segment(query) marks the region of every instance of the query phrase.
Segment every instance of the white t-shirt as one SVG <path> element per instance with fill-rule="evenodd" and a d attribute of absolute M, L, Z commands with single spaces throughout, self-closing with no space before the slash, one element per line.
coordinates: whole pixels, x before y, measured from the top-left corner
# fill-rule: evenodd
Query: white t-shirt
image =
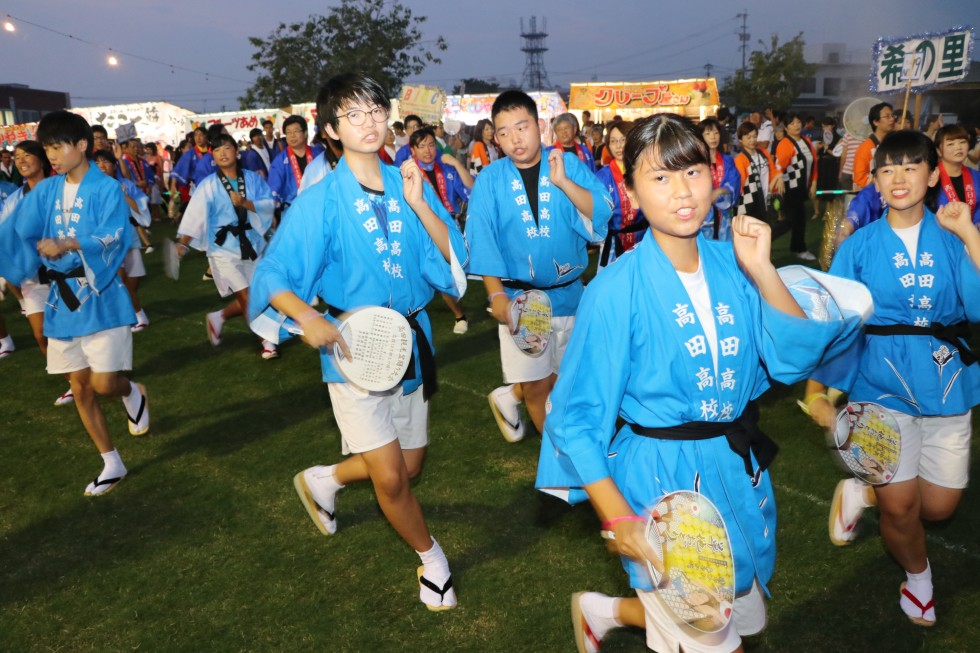
<path fill-rule="evenodd" d="M 768 120 L 764 120 L 759 128 L 757 138 L 758 142 L 764 142 L 768 143 L 771 149 L 772 144 L 774 133 L 772 122 Z"/>
<path fill-rule="evenodd" d="M 917 243 L 921 227 L 921 221 L 913 226 L 905 228 L 892 228 L 895 233 L 903 242 L 910 257 L 913 267 L 915 266 L 917 255 Z"/>
<path fill-rule="evenodd" d="M 80 183 L 74 183 L 70 182 L 66 179 L 64 186 L 62 204 L 62 213 L 67 216 L 72 212 L 72 208 L 74 204 Z"/>
<path fill-rule="evenodd" d="M 691 299 L 697 317 L 700 322 L 711 351 L 715 370 L 717 371 L 718 352 L 717 333 L 711 308 L 711 300 L 703 269 L 702 263 L 699 256 L 698 269 L 694 273 L 676 272 Z"/>

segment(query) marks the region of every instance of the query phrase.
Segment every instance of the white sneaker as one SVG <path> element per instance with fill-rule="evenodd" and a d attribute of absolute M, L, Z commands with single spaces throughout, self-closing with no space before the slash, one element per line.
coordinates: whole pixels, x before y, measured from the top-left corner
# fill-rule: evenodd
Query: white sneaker
<path fill-rule="evenodd" d="M 601 647 L 601 641 L 610 630 L 620 626 L 614 619 L 598 616 L 590 608 L 595 601 L 608 600 L 609 596 L 595 592 L 580 592 L 573 595 L 571 601 L 571 612 L 576 644 L 578 653 L 596 653 Z"/>
<path fill-rule="evenodd" d="M 809 251 L 804 251 L 796 253 L 796 257 L 801 260 L 810 262 L 817 260 L 817 257 Z"/>
<path fill-rule="evenodd" d="M 860 518 L 865 508 L 864 494 L 867 486 L 856 479 L 851 478 L 840 481 L 835 488 L 828 522 L 830 539 L 836 546 L 845 546 L 851 543 L 856 537 Z"/>
<path fill-rule="evenodd" d="M 294 476 L 294 486 L 301 501 L 311 519 L 323 535 L 330 535 L 335 533 L 337 529 L 334 508 L 336 492 L 343 486 L 337 487 L 335 482 L 328 486 L 321 479 L 324 475 L 332 477 L 323 466 L 315 466 L 302 471 Z M 337 489 L 330 490 L 331 485 Z"/>
<path fill-rule="evenodd" d="M 154 246 L 150 245 L 145 248 L 144 253 L 146 254 L 150 254 L 154 252 Z"/>
<path fill-rule="evenodd" d="M 222 318 L 220 310 L 216 312 L 208 313 L 206 316 L 206 325 L 209 342 L 214 346 L 220 345 L 221 341 L 221 337 L 224 319 Z"/>
<path fill-rule="evenodd" d="M 73 392 L 70 387 L 65 393 L 61 395 L 55 400 L 54 405 L 57 406 L 61 406 L 69 404 L 74 402 L 74 397 Z"/>
<path fill-rule="evenodd" d="M 456 319 L 455 324 L 453 330 L 454 334 L 461 335 L 467 333 L 468 329 L 468 322 L 465 317 Z"/>
<path fill-rule="evenodd" d="M 513 397 L 511 385 L 498 387 L 487 396 L 494 417 L 505 440 L 512 443 L 518 442 L 524 438 L 525 430 L 520 411 L 520 403 Z"/>
<path fill-rule="evenodd" d="M 149 326 L 149 323 L 137 323 L 130 328 L 133 333 L 137 333 L 145 329 Z"/>

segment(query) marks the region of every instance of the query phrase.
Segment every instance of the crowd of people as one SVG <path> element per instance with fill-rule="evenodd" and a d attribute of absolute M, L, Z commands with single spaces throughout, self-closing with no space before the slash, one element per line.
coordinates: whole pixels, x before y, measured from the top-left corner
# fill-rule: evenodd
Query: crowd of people
<path fill-rule="evenodd" d="M 968 479 L 971 407 L 980 399 L 980 374 L 965 339 L 969 322 L 980 320 L 980 243 L 976 138 L 961 125 L 928 124 L 931 134 L 903 128 L 886 102 L 870 109 L 871 137 L 861 142 L 838 130 L 836 122 L 776 111 L 750 112 L 738 125 L 727 109 L 697 124 L 672 113 L 600 124 L 565 113 L 544 121 L 533 99 L 519 90 L 500 93 L 488 118 L 456 135 L 412 115 L 389 125 L 391 105 L 382 86 L 353 72 L 330 79 L 318 93 L 316 126 L 297 115 L 284 120 L 281 138 L 269 121 L 240 144 L 220 125 L 195 129 L 173 152 L 121 132 L 113 143 L 105 129 L 65 110 L 43 116 L 35 140 L 20 143 L 0 161 L 0 173 L 8 174 L 0 218 L 0 274 L 21 304 L 51 374 L 63 375 L 71 387 L 56 403 L 73 403 L 104 464 L 84 494 L 102 497 L 128 475 L 99 403 L 99 396 L 121 398 L 134 437 L 151 430 L 147 388 L 130 379 L 134 334 L 150 327 L 138 295 L 153 222 L 167 214 L 178 223 L 176 257 L 204 251 L 217 292 L 230 303 L 204 317 L 209 342 L 218 347 L 226 320 L 243 315 L 258 333 L 262 359 L 276 358 L 278 338 L 255 326 L 270 314 L 318 351 L 345 457 L 335 464 L 310 466 L 293 477 L 297 495 L 317 529 L 326 536 L 338 532 L 337 497 L 349 483 L 372 482 L 382 511 L 399 536 L 419 554 L 419 599 L 430 611 L 448 610 L 458 603 L 450 566 L 408 482 L 420 473 L 428 444 L 428 402 L 437 389 L 432 329 L 426 307 L 438 292 L 455 315 L 454 333 L 463 336 L 469 327 L 461 302 L 469 278 L 480 278 L 498 333 L 503 384 L 487 396 L 491 413 L 508 443 L 526 438 L 525 412 L 542 439 L 537 488 L 576 502 L 590 500 L 637 593 L 625 599 L 585 591 L 572 597 L 574 633 L 579 651 L 596 652 L 609 629 L 627 625 L 646 629 L 648 647 L 657 651 L 734 651 L 765 626 L 765 598 L 775 565 L 775 499 L 767 470 L 778 448 L 759 429 L 755 400 L 772 384 L 808 380 L 804 403 L 814 422 L 828 428 L 837 420 L 831 389 L 887 406 L 902 424 L 902 467 L 890 483 L 874 487 L 847 479 L 837 486 L 828 523 L 830 539 L 839 546 L 853 542 L 863 510 L 878 505 L 883 542 L 905 572 L 899 607 L 916 625 L 933 626 L 937 617 L 922 522 L 952 516 Z M 662 495 L 683 489 L 708 496 L 728 524 L 736 574 L 730 623 L 710 634 L 677 623 L 642 562 L 657 558 L 643 534 L 645 516 Z M 336 324 L 347 310 L 380 305 L 405 315 L 413 332 L 413 355 L 405 378 L 389 392 L 368 392 L 347 381 L 333 363 L 333 349 L 352 356 Z M 820 310 L 803 302 L 772 265 L 771 243 L 784 232 L 797 259 L 812 262 L 805 236 L 808 203 L 820 189 L 857 191 L 830 275 L 814 273 Z M 542 356 L 529 357 L 514 343 L 513 301 L 532 289 L 551 299 L 550 338 Z M 874 312 L 865 325 L 835 292 L 835 276 L 860 282 L 874 295 Z M 15 351 L 0 315 L 0 359 Z M 586 289 L 582 277 L 597 249 L 598 272 Z"/>

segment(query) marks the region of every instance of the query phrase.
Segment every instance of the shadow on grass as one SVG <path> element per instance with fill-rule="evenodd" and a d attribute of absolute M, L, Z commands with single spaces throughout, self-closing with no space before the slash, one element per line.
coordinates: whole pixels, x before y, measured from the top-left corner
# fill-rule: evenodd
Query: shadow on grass
<path fill-rule="evenodd" d="M 0 605 L 17 604 L 38 596 L 49 596 L 101 572 L 172 549 L 192 545 L 194 540 L 206 538 L 207 529 L 199 506 L 187 500 L 186 487 L 198 481 L 176 472 L 172 485 L 156 486 L 149 490 L 126 487 L 133 482 L 130 477 L 105 497 L 66 499 L 66 493 L 56 495 L 66 505 L 62 512 L 33 522 L 19 531 L 7 534 L 0 541 L 0 559 L 3 563 L 0 573 Z M 231 488 L 227 488 L 213 497 L 215 501 L 230 501 Z M 130 469 L 130 476 L 139 472 Z"/>

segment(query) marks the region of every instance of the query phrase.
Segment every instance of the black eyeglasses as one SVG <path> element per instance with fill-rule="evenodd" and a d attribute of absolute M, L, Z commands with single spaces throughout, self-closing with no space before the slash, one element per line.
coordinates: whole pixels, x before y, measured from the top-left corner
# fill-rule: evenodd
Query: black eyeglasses
<path fill-rule="evenodd" d="M 369 113 L 375 123 L 385 122 L 389 115 L 388 110 L 381 107 L 376 107 L 369 111 L 358 109 L 352 110 L 338 116 L 346 118 L 352 126 L 359 126 L 363 125 Z"/>

